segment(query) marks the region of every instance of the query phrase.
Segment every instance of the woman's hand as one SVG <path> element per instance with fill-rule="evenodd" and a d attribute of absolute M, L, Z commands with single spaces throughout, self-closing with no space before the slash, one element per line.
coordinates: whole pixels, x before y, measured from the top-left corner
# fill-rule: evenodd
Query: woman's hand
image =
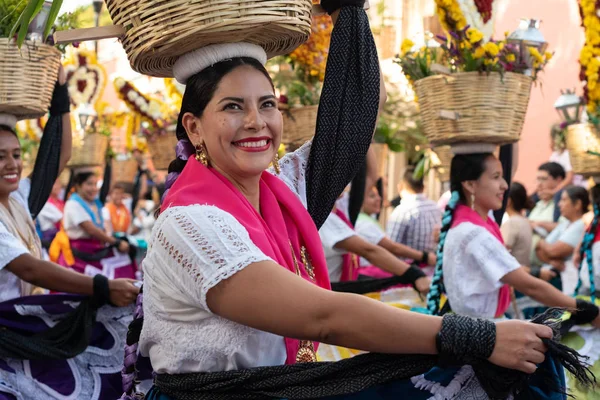
<path fill-rule="evenodd" d="M 139 292 L 139 288 L 134 285 L 135 281 L 130 279 L 115 279 L 109 281 L 110 300 L 113 305 L 120 307 L 127 306 L 135 301 Z"/>
<path fill-rule="evenodd" d="M 549 269 L 542 268 L 540 271 L 540 279 L 541 279 L 548 282 L 555 277 L 556 277 L 556 273 L 553 270 Z"/>
<path fill-rule="evenodd" d="M 62 65 L 62 63 L 59 68 L 58 79 L 59 86 L 60 85 L 64 85 L 66 82 L 67 81 L 66 74 Z"/>
<path fill-rule="evenodd" d="M 594 319 L 591 324 L 595 327 L 595 328 L 600 329 L 600 315 Z"/>
<path fill-rule="evenodd" d="M 428 257 L 427 264 L 429 266 L 435 266 L 437 262 L 437 258 L 435 253 L 428 253 Z"/>
<path fill-rule="evenodd" d="M 128 253 L 130 248 L 129 243 L 125 240 L 120 240 L 117 247 L 118 251 L 122 253 Z"/>
<path fill-rule="evenodd" d="M 424 295 L 428 294 L 431 282 L 429 278 L 430 277 L 421 277 L 415 281 L 415 287 L 418 292 Z"/>
<path fill-rule="evenodd" d="M 573 262 L 576 267 L 578 267 L 581 262 L 582 261 L 580 252 L 581 250 L 581 243 L 579 243 L 575 249 L 573 255 Z"/>
<path fill-rule="evenodd" d="M 530 374 L 535 372 L 538 364 L 544 361 L 547 348 L 542 341 L 542 338 L 552 339 L 553 335 L 552 329 L 546 326 L 531 323 L 523 321 L 511 320 L 496 323 L 496 343 L 492 354 L 488 360 L 492 363 L 502 367 L 518 370 Z"/>

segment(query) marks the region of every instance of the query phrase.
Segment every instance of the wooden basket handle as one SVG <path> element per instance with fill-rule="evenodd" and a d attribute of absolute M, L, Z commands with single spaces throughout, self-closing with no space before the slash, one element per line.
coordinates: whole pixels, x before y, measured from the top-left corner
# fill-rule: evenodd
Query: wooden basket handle
<path fill-rule="evenodd" d="M 113 38 L 119 38 L 126 34 L 125 28 L 121 25 L 111 25 L 100 27 L 75 29 L 64 31 L 56 31 L 53 36 L 55 44 L 66 44 L 75 42 L 92 41 Z M 326 13 L 320 5 L 316 4 L 312 6 L 312 15 L 322 15 Z M 368 0 L 365 0 L 365 10 L 369 9 L 370 5 Z"/>

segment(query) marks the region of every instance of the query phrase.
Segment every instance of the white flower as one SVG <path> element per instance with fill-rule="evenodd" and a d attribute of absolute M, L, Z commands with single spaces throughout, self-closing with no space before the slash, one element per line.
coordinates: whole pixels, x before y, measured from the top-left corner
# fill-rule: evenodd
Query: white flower
<path fill-rule="evenodd" d="M 140 110 L 145 113 L 148 113 L 149 106 L 147 104 L 143 104 L 145 105 L 140 106 Z"/>
<path fill-rule="evenodd" d="M 123 78 L 116 78 L 115 81 L 115 85 L 118 89 L 122 89 L 125 86 L 126 82 Z"/>

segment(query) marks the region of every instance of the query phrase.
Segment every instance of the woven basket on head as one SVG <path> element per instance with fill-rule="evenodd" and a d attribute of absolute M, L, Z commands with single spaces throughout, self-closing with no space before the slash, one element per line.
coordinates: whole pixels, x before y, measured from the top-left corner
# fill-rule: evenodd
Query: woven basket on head
<path fill-rule="evenodd" d="M 123 46 L 133 69 L 143 74 L 160 77 L 171 77 L 173 65 L 179 56 L 207 45 L 231 42 L 248 42 L 260 45 L 265 49 L 269 56 L 287 54 L 308 39 L 311 31 L 312 0 L 217 0 L 204 1 L 178 0 L 106 0 L 107 7 L 114 23 L 126 27 L 126 33 L 122 41 Z"/>
<path fill-rule="evenodd" d="M 13 41 L 6 38 L 0 38 L 0 113 L 12 114 L 21 119 L 35 119 L 41 117 L 47 113 L 50 103 L 60 64 L 60 52 L 52 46 L 26 41 L 20 50 Z"/>
<path fill-rule="evenodd" d="M 299 147 L 314 136 L 316 128 L 316 124 L 318 105 L 285 109 L 281 111 L 283 116 L 283 124 L 282 143 L 286 145 L 290 145 Z"/>
<path fill-rule="evenodd" d="M 137 175 L 138 169 L 138 164 L 136 160 L 132 159 L 126 160 L 114 160 L 112 163 L 112 179 L 111 179 L 113 183 L 119 182 L 128 183 L 133 183 Z"/>
<path fill-rule="evenodd" d="M 435 168 L 439 178 L 443 182 L 450 181 L 451 164 L 453 156 L 450 146 L 441 146 L 433 149 L 439 160 L 440 164 L 437 166 Z"/>
<path fill-rule="evenodd" d="M 109 142 L 109 137 L 98 133 L 87 133 L 81 138 L 74 137 L 72 153 L 72 157 L 68 165 L 73 167 L 101 166 L 105 164 L 106 154 Z"/>
<path fill-rule="evenodd" d="M 568 127 L 568 131 L 566 137 L 566 145 L 570 158 L 574 173 L 586 176 L 591 176 L 600 175 L 600 156 L 587 153 L 590 151 L 600 153 L 600 134 L 594 125 L 590 124 L 576 124 Z"/>
<path fill-rule="evenodd" d="M 170 163 L 174 160 L 176 155 L 175 150 L 177 143 L 176 135 L 172 132 L 168 132 L 165 134 L 160 134 L 154 135 L 148 138 L 148 149 L 151 155 L 153 165 L 156 170 L 167 170 Z"/>
<path fill-rule="evenodd" d="M 497 72 L 487 75 L 476 72 L 467 72 L 448 75 L 436 75 L 415 81 L 414 86 L 418 101 L 425 134 L 432 145 L 436 146 L 448 144 L 472 142 L 503 144 L 513 143 L 519 140 L 529 100 L 532 79 L 522 74 L 505 73 L 503 77 Z"/>

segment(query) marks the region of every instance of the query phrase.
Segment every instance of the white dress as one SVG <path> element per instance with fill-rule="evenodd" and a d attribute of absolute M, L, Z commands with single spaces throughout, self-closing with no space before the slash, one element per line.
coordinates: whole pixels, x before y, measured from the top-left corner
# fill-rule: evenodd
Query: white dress
<path fill-rule="evenodd" d="M 319 233 L 323 247 L 326 259 L 329 276 L 331 282 L 337 282 L 341 281 L 343 262 L 343 257 L 346 253 L 346 250 L 334 248 L 336 244 L 357 234 L 354 230 L 347 225 L 342 219 L 333 213 L 330 213 L 329 216 L 325 222 L 320 228 Z"/>
<path fill-rule="evenodd" d="M 0 219 L 0 302 L 10 300 L 21 296 L 21 280 L 14 274 L 5 267 L 15 259 L 24 254 L 29 254 L 28 249 L 22 244 L 21 240 L 10 233 Z M 29 212 L 28 199 L 31 187 L 31 181 L 27 178 L 20 181 L 18 190 L 9 195 L 18 200 L 21 205 Z"/>
<path fill-rule="evenodd" d="M 382 227 L 374 220 L 370 217 L 361 213 L 359 215 L 355 225 L 355 230 L 358 235 L 363 239 L 367 241 L 372 244 L 378 245 L 386 236 L 385 232 L 384 232 Z M 360 267 L 368 267 L 372 264 L 367 260 L 361 257 L 359 262 Z"/>
<path fill-rule="evenodd" d="M 144 263 L 144 324 L 140 339 L 140 349 L 142 354 L 150 357 L 154 370 L 158 373 L 183 373 L 225 371 L 263 366 L 284 365 L 287 356 L 283 337 L 248 327 L 214 315 L 207 306 L 206 295 L 211 288 L 253 263 L 270 260 L 250 239 L 246 229 L 230 214 L 213 206 L 196 204 L 188 206 L 171 207 L 161 214 L 154 227 Z M 310 150 L 310 141 L 293 153 L 286 155 L 280 162 L 281 172 L 279 176 L 306 206 L 305 171 Z"/>
<path fill-rule="evenodd" d="M 485 228 L 468 222 L 465 222 L 449 230 L 444 247 L 443 262 L 443 279 L 447 294 L 452 310 L 458 314 L 483 318 L 494 318 L 497 310 L 499 289 L 503 286 L 501 279 L 507 274 L 519 268 L 520 264 L 492 234 L 488 232 Z"/>
<path fill-rule="evenodd" d="M 80 226 L 81 223 L 88 221 L 92 221 L 92 217 L 87 212 L 80 203 L 74 200 L 69 200 L 65 203 L 64 214 L 64 219 L 63 224 L 65 231 L 70 239 L 74 240 L 83 239 L 89 239 L 90 237 Z M 88 202 L 90 209 L 96 212 L 96 205 Z"/>

